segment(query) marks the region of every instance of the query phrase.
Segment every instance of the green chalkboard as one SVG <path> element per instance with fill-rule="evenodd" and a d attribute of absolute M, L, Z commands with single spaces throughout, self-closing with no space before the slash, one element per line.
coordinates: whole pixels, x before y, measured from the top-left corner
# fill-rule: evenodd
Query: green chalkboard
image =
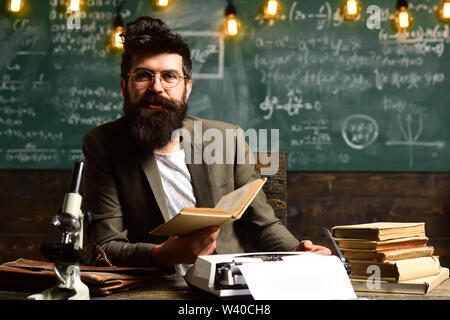
<path fill-rule="evenodd" d="M 369 13 L 365 1 L 359 21 L 344 21 L 339 13 L 341 1 L 283 0 L 281 16 L 273 21 L 262 20 L 259 12 L 262 0 L 234 0 L 243 29 L 238 38 L 231 41 L 224 40 L 220 33 L 226 1 L 218 0 L 176 0 L 167 11 L 153 12 L 148 1 L 126 1 L 122 9 L 123 18 L 126 22 L 143 15 L 158 16 L 183 35 L 191 47 L 193 59 L 193 90 L 189 102 L 190 113 L 196 116 L 236 123 L 242 127 L 253 149 L 278 149 L 287 152 L 288 171 L 449 171 L 450 167 L 450 34 L 449 25 L 441 24 L 435 19 L 435 10 L 440 1 L 409 1 L 409 8 L 415 19 L 411 31 L 401 36 L 394 34 L 390 22 L 395 12 L 395 1 L 386 0 L 370 1 L 380 15 Z M 2 11 L 0 24 L 0 168 L 72 168 L 74 161 L 82 160 L 81 143 L 83 135 L 93 127 L 122 116 L 122 101 L 119 84 L 120 56 L 106 51 L 105 43 L 115 12 L 115 0 L 86 0 L 77 27 L 74 15 L 68 16 L 58 0 L 27 1 L 27 10 L 20 16 L 11 16 Z M 258 139 L 249 139 L 256 131 Z"/>

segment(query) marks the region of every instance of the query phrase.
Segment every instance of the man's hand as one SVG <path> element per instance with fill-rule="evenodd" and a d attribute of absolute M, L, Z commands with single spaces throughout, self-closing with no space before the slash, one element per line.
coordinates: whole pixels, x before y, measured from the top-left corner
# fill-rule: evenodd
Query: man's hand
<path fill-rule="evenodd" d="M 185 263 L 190 264 L 194 263 L 199 255 L 208 255 L 213 253 L 216 247 L 216 239 L 220 230 L 218 227 L 208 227 L 184 236 L 171 236 L 164 243 L 154 246 L 151 253 L 154 265 L 161 268 L 170 267 L 180 263 Z"/>
<path fill-rule="evenodd" d="M 325 247 L 313 244 L 312 241 L 308 240 L 303 240 L 299 245 L 296 250 L 297 251 L 304 251 L 315 252 L 326 255 L 331 255 L 331 250 Z"/>

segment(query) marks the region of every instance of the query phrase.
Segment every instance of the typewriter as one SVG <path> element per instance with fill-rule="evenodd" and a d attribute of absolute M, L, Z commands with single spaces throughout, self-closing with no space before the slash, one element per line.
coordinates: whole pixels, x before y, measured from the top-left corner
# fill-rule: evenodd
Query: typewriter
<path fill-rule="evenodd" d="M 317 253 L 299 252 L 260 252 L 256 253 L 230 254 L 215 255 L 199 256 L 195 264 L 189 268 L 185 276 L 185 280 L 189 286 L 199 289 L 220 297 L 227 297 L 251 295 L 245 280 L 239 268 L 242 264 L 251 263 L 267 263 L 273 261 L 282 261 L 287 257 L 293 257 L 308 254 L 315 254 Z"/>

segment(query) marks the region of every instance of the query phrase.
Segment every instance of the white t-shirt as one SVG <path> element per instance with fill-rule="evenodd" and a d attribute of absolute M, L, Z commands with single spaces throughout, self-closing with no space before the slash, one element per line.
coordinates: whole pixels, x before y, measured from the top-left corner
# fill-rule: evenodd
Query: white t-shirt
<path fill-rule="evenodd" d="M 174 217 L 178 213 L 185 207 L 195 207 L 196 201 L 191 181 L 191 177 L 185 162 L 185 153 L 183 148 L 182 150 L 169 154 L 155 153 L 157 163 L 163 187 L 166 195 L 168 211 L 170 218 Z M 186 272 L 189 265 L 185 264 L 180 264 L 175 266 L 177 274 L 184 275 Z"/>

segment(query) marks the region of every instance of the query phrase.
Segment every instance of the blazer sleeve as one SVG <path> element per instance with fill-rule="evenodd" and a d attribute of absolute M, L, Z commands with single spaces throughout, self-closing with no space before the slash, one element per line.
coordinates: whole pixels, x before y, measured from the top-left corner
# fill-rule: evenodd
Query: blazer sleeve
<path fill-rule="evenodd" d="M 267 202 L 267 197 L 262 189 L 249 206 L 240 220 L 235 222 L 243 229 L 239 233 L 243 236 L 247 237 L 246 241 L 251 242 L 255 250 L 262 251 L 294 251 L 297 247 L 299 242 L 285 226 L 276 217 L 271 206 Z M 236 143 L 237 147 L 244 145 L 244 150 L 236 150 L 236 158 L 234 173 L 235 188 L 238 188 L 261 177 L 255 167 L 255 161 L 251 161 L 251 151 L 247 143 Z M 238 153 L 243 151 L 246 157 L 244 162 L 238 158 L 243 156 Z M 241 128 L 237 127 L 239 132 L 237 136 L 244 134 Z"/>
<path fill-rule="evenodd" d="M 118 266 L 152 266 L 151 255 L 151 251 L 154 245 L 149 243 L 130 243 L 128 237 L 128 231 L 124 225 L 124 214 L 122 211 L 115 179 L 115 175 L 111 157 L 106 147 L 108 143 L 101 141 L 101 136 L 92 131 L 83 138 L 83 151 L 85 158 L 85 168 L 83 176 L 83 206 L 84 210 L 90 210 L 92 215 L 91 221 L 87 228 L 88 247 L 92 248 L 95 244 L 102 247 L 112 264 Z"/>

